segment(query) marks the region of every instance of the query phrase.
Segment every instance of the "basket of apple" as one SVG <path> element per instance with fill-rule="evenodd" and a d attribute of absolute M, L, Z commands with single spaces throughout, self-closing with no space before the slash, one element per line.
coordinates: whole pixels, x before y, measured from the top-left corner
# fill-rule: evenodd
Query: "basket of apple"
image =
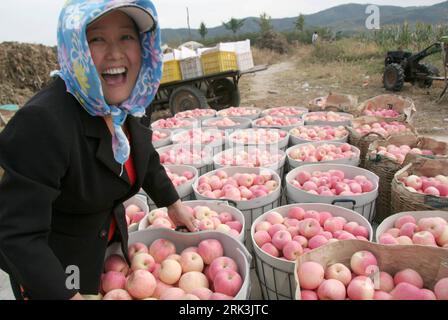
<path fill-rule="evenodd" d="M 312 100 L 308 104 L 308 110 L 315 112 L 322 111 L 345 112 L 350 113 L 356 115 L 358 114 L 358 97 L 351 95 L 335 93 L 329 93 L 329 95 L 323 97 L 319 97 Z"/>
<path fill-rule="evenodd" d="M 172 117 L 173 118 L 161 119 L 156 121 L 151 124 L 151 128 L 154 130 L 161 129 L 168 129 L 172 131 L 174 131 L 180 129 L 190 129 L 198 126 L 198 121 L 195 119 L 178 118 Z"/>
<path fill-rule="evenodd" d="M 303 115 L 302 119 L 303 119 L 306 125 L 332 126 L 350 126 L 353 119 L 354 119 L 353 115 L 347 113 L 328 111 L 330 112 L 311 112 Z"/>
<path fill-rule="evenodd" d="M 171 134 L 172 134 L 171 130 L 167 129 L 155 129 L 153 132 L 152 137 L 152 141 L 154 148 L 158 148 L 169 145 L 172 143 L 171 138 Z"/>
<path fill-rule="evenodd" d="M 373 234 L 372 227 L 366 219 L 352 210 L 332 205 L 317 204 L 294 204 L 280 207 L 265 213 L 254 221 L 251 230 L 251 237 L 255 253 L 255 260 L 264 298 L 271 300 L 286 299 L 293 300 L 296 289 L 294 274 L 295 261 L 301 255 L 324 245 L 337 241 L 351 239 L 357 239 L 367 241 L 372 240 Z M 275 274 L 271 271 L 275 269 Z"/>
<path fill-rule="evenodd" d="M 332 243 L 309 252 L 300 256 L 296 261 L 295 274 L 297 289 L 295 297 L 298 300 L 448 300 L 448 269 L 444 266 L 446 259 L 446 250 L 432 247 L 414 246 L 389 246 L 356 240 L 347 240 Z"/>
<path fill-rule="evenodd" d="M 261 146 L 270 150 L 274 148 L 285 151 L 288 145 L 289 141 L 289 133 L 286 131 L 277 129 L 253 128 L 251 129 L 244 129 L 238 130 L 230 134 L 227 138 L 227 145 L 231 147 L 240 146 Z"/>
<path fill-rule="evenodd" d="M 347 143 L 331 142 L 317 142 L 315 143 L 309 143 L 296 145 L 291 147 L 286 151 L 289 167 L 294 168 L 308 164 L 344 164 L 356 166 L 360 163 L 360 150 L 357 148 Z"/>
<path fill-rule="evenodd" d="M 286 195 L 288 203 L 325 203 L 346 206 L 362 215 L 371 222 L 374 217 L 375 201 L 378 194 L 379 177 L 367 170 L 352 166 L 337 164 L 315 164 L 301 166 L 288 173 L 286 177 Z"/>
<path fill-rule="evenodd" d="M 214 155 L 222 151 L 224 142 L 224 133 L 222 130 L 210 128 L 196 128 L 177 132 L 172 136 L 172 140 L 174 144 L 200 144 L 204 146 L 210 146 L 213 150 L 213 155 Z"/>
<path fill-rule="evenodd" d="M 385 94 L 374 97 L 363 102 L 359 107 L 363 115 L 370 116 L 374 116 L 384 118 L 392 119 L 398 121 L 404 121 L 411 122 L 416 113 L 416 108 L 413 100 L 407 97 L 397 95 L 389 94 Z"/>
<path fill-rule="evenodd" d="M 425 137 L 419 137 L 410 134 L 404 135 L 392 136 L 385 140 L 378 140 L 373 142 L 369 147 L 365 164 L 366 169 L 371 171 L 378 175 L 382 182 L 379 187 L 379 196 L 377 202 L 377 207 L 376 220 L 380 222 L 391 214 L 391 184 L 395 173 L 408 163 L 414 162 L 416 158 L 425 157 L 435 159 L 444 158 L 448 158 L 448 143 L 437 141 L 433 139 Z"/>
<path fill-rule="evenodd" d="M 251 127 L 251 120 L 247 118 L 241 117 L 217 117 L 209 119 L 202 121 L 202 127 L 211 128 L 216 128 L 220 130 L 224 130 L 227 133 L 231 133 L 238 129 L 246 129 Z"/>
<path fill-rule="evenodd" d="M 252 120 L 258 119 L 261 113 L 261 109 L 253 107 L 231 107 L 229 108 L 223 109 L 217 112 L 217 116 L 220 117 L 243 117 Z"/>
<path fill-rule="evenodd" d="M 414 162 L 407 165 L 398 171 L 393 178 L 391 187 L 392 213 L 411 211 L 421 211 L 434 210 L 438 209 L 448 211 L 448 159 L 435 159 L 417 158 Z"/>
<path fill-rule="evenodd" d="M 186 165 L 195 167 L 198 171 L 198 174 L 201 175 L 209 171 L 212 169 L 213 159 L 213 149 L 208 146 L 204 146 L 200 144 L 176 144 L 160 148 L 156 150 L 159 154 L 160 159 L 160 163 L 164 165 Z"/>
<path fill-rule="evenodd" d="M 378 227 L 376 231 L 376 241 L 381 244 L 390 245 L 421 245 L 442 247 L 448 249 L 448 211 L 420 211 L 404 212 L 392 215 L 385 219 Z"/>
<path fill-rule="evenodd" d="M 275 148 L 272 150 L 261 147 L 263 146 L 258 147 L 252 146 L 245 146 L 243 147 L 237 147 L 228 149 L 214 156 L 214 168 L 219 169 L 224 167 L 237 166 L 243 167 L 268 168 L 276 172 L 281 178 L 283 175 L 283 171 L 286 159 L 286 153 Z"/>
<path fill-rule="evenodd" d="M 140 222 L 146 217 L 149 212 L 149 207 L 147 202 L 143 198 L 136 195 L 123 203 L 125 210 L 125 216 L 128 228 L 128 232 L 134 232 L 138 230 L 138 226 Z"/>
<path fill-rule="evenodd" d="M 215 117 L 217 112 L 216 110 L 208 108 L 204 109 L 196 108 L 197 109 L 188 110 L 180 112 L 175 115 L 175 118 L 182 119 L 192 119 L 203 120 Z"/>
<path fill-rule="evenodd" d="M 342 126 L 337 127 L 329 126 L 303 126 L 290 130 L 290 139 L 291 145 L 295 145 L 304 143 L 317 142 L 347 142 L 348 138 L 348 131 Z"/>
<path fill-rule="evenodd" d="M 304 125 L 303 119 L 296 117 L 282 117 L 266 116 L 252 121 L 252 128 L 276 128 L 284 130 L 289 131 L 294 128 L 296 128 Z"/>
<path fill-rule="evenodd" d="M 107 250 L 104 271 L 101 278 L 99 299 L 110 300 L 248 300 L 250 293 L 250 282 L 249 265 L 251 261 L 251 257 L 246 248 L 234 238 L 221 232 L 211 231 L 206 231 L 199 233 L 180 233 L 172 230 L 159 228 L 140 231 L 129 235 L 129 252 L 130 267 L 123 257 L 119 244 L 114 244 Z"/>
<path fill-rule="evenodd" d="M 230 235 L 236 238 L 240 241 L 244 241 L 244 234 L 245 226 L 244 217 L 240 210 L 232 206 L 227 201 L 209 200 L 195 200 L 191 201 L 183 201 L 183 204 L 188 208 L 195 219 L 194 223 L 197 228 L 197 231 L 203 231 L 212 230 L 222 232 Z M 160 208 L 151 211 L 140 223 L 138 229 L 139 231 L 151 228 L 166 228 L 175 230 L 176 228 L 174 224 L 168 215 L 167 208 Z"/>
<path fill-rule="evenodd" d="M 263 117 L 267 116 L 278 117 L 295 117 L 300 118 L 309 111 L 308 110 L 308 109 L 303 107 L 291 106 L 283 106 L 281 107 L 275 107 L 269 108 L 263 111 L 262 114 Z"/>
<path fill-rule="evenodd" d="M 237 167 L 224 167 L 201 176 L 195 183 L 193 187 L 196 199 L 201 200 L 212 200 L 216 199 L 227 200 L 231 203 L 243 213 L 246 227 L 245 232 L 247 241 L 251 225 L 255 218 L 267 211 L 279 206 L 281 194 L 281 180 L 279 176 L 275 171 L 265 168 Z M 245 242 L 250 244 L 250 241 Z"/>

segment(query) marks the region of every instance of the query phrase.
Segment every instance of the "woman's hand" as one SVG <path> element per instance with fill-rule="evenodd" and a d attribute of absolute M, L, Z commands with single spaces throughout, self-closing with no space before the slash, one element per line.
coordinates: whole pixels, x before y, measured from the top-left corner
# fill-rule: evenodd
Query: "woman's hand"
<path fill-rule="evenodd" d="M 176 226 L 186 226 L 190 232 L 194 232 L 199 230 L 198 229 L 194 222 L 195 219 L 192 213 L 187 209 L 185 205 L 182 204 L 181 200 L 178 200 L 172 205 L 168 207 L 168 214 L 170 218 Z"/>

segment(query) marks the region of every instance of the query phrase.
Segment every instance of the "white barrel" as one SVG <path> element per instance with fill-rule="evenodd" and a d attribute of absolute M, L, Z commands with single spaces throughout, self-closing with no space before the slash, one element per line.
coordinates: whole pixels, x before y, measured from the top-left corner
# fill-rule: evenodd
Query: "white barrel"
<path fill-rule="evenodd" d="M 258 119 L 261 113 L 261 109 L 254 107 L 231 107 L 229 108 L 223 109 L 217 112 L 217 117 L 240 117 L 247 118 L 251 120 Z M 246 109 L 248 112 L 244 114 L 239 115 L 235 115 L 242 111 L 244 112 Z"/>
<path fill-rule="evenodd" d="M 172 131 L 168 129 L 154 129 L 154 131 L 158 131 L 162 133 L 164 133 L 168 135 L 166 138 L 155 141 L 152 142 L 155 149 L 160 148 L 171 144 L 172 143 L 171 139 L 172 135 Z"/>
<path fill-rule="evenodd" d="M 289 131 L 290 135 L 290 145 L 294 145 L 306 143 L 317 142 L 339 142 L 344 143 L 348 141 L 349 132 L 346 129 L 346 133 L 344 136 L 330 140 L 318 140 L 304 139 L 298 136 L 294 135 L 294 131 L 293 129 Z M 315 126 L 303 126 L 309 128 L 313 127 L 317 127 Z M 323 126 L 317 126 L 318 130 L 319 128 L 320 127 L 325 127 Z"/>
<path fill-rule="evenodd" d="M 293 106 L 281 106 L 283 107 L 279 107 L 269 108 L 263 111 L 261 115 L 263 117 L 270 115 L 268 116 L 294 117 L 298 117 L 300 118 L 305 114 L 309 112 L 308 108 L 303 107 Z"/>
<path fill-rule="evenodd" d="M 337 112 L 331 112 L 330 110 L 331 113 L 336 114 L 344 118 L 339 121 L 317 120 L 310 120 L 310 117 L 312 117 L 320 114 L 325 115 L 329 113 L 330 112 L 311 112 L 303 115 L 302 119 L 304 120 L 305 124 L 305 125 L 332 126 L 351 126 L 353 118 L 355 117 L 353 115 L 349 113 Z"/>

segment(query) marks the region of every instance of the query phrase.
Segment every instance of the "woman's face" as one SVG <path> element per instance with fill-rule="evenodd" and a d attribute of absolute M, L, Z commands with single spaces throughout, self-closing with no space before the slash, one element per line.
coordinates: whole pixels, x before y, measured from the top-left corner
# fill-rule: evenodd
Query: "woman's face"
<path fill-rule="evenodd" d="M 87 39 L 92 57 L 101 81 L 102 87 L 106 102 L 110 105 L 118 105 L 128 99 L 136 83 L 141 67 L 141 49 L 139 35 L 133 20 L 127 15 L 119 10 L 106 15 L 88 26 L 87 31 Z"/>

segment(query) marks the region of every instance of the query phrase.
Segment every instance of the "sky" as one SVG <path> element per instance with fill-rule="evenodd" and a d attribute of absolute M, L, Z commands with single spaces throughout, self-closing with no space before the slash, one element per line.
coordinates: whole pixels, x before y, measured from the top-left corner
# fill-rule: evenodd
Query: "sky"
<path fill-rule="evenodd" d="M 299 13 L 312 14 L 331 7 L 347 3 L 352 3 L 405 6 L 425 6 L 443 2 L 442 0 L 375 0 L 367 1 L 345 0 L 313 0 L 309 1 L 301 0 L 153 0 L 158 11 L 161 28 L 187 28 L 186 10 L 187 6 L 190 14 L 190 27 L 197 29 L 202 21 L 210 28 L 221 25 L 223 21 L 228 21 L 231 17 L 242 18 L 252 16 L 258 17 L 261 13 L 265 12 L 273 18 L 296 17 Z M 39 43 L 47 45 L 56 45 L 56 32 L 58 16 L 65 0 L 0 0 L 0 42 L 7 41 L 13 41 L 33 43 Z"/>

